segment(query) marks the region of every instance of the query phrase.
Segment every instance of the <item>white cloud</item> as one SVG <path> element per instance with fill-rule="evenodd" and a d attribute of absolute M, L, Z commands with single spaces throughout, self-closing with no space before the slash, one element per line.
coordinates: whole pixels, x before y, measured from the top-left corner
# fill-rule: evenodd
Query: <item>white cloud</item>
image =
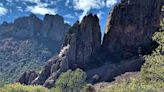
<path fill-rule="evenodd" d="M 8 9 L 4 8 L 5 7 L 0 6 L 0 16 L 6 15 L 8 13 Z"/>
<path fill-rule="evenodd" d="M 22 0 L 22 1 L 34 3 L 38 4 L 41 3 L 40 0 Z"/>
<path fill-rule="evenodd" d="M 72 1 L 70 0 L 66 0 L 65 5 L 66 7 L 71 8 L 72 8 Z"/>
<path fill-rule="evenodd" d="M 64 15 L 65 18 L 74 19 L 76 17 L 70 14 L 66 14 L 68 15 Z"/>
<path fill-rule="evenodd" d="M 23 2 L 28 2 L 36 4 L 41 4 L 52 5 L 56 5 L 57 3 L 58 2 L 62 0 L 20 0 Z"/>
<path fill-rule="evenodd" d="M 80 20 L 81 21 L 84 16 L 92 9 L 99 9 L 105 6 L 105 1 L 101 0 L 73 0 L 73 5 L 74 9 L 78 10 L 82 10 L 83 12 L 79 18 Z"/>
<path fill-rule="evenodd" d="M 16 7 L 18 11 L 23 12 L 24 12 L 23 8 L 19 6 Z"/>
<path fill-rule="evenodd" d="M 66 6 L 68 6 L 70 2 L 70 0 L 66 0 L 65 5 Z"/>
<path fill-rule="evenodd" d="M 101 11 L 100 10 L 97 14 L 98 18 L 101 19 L 103 14 L 105 13 Z"/>
<path fill-rule="evenodd" d="M 27 11 L 31 12 L 35 14 L 45 15 L 46 14 L 51 14 L 55 15 L 57 12 L 57 10 L 56 9 L 52 9 L 47 7 L 49 5 L 45 4 L 38 3 L 36 6 L 28 6 L 26 10 Z"/>
<path fill-rule="evenodd" d="M 80 15 L 79 20 L 80 18 L 80 22 L 84 16 L 92 9 L 98 9 L 106 7 L 111 7 L 117 3 L 119 3 L 117 2 L 121 0 L 73 0 L 73 8 L 76 10 L 81 10 L 84 12 Z M 98 15 L 100 18 L 102 14 L 102 12 L 99 12 Z M 69 2 L 71 1 L 69 0 L 68 0 Z"/>
<path fill-rule="evenodd" d="M 69 21 L 64 20 L 64 23 L 71 24 L 71 22 Z"/>
<path fill-rule="evenodd" d="M 119 0 L 106 0 L 106 5 L 107 7 L 111 7 L 117 3 L 118 3 Z"/>

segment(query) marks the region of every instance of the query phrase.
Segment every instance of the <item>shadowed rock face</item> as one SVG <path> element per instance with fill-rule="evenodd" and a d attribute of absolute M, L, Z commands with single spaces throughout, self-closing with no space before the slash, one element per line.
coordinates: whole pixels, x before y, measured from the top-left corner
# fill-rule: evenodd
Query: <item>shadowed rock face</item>
<path fill-rule="evenodd" d="M 161 12 L 161 8 L 163 1 L 164 0 L 123 0 L 125 1 L 122 0 L 122 3 L 115 6 L 113 9 L 112 13 L 109 15 L 106 26 L 104 39 L 102 45 L 103 47 L 108 49 L 111 53 L 119 54 L 128 56 L 132 54 L 136 54 L 138 53 L 138 49 L 141 48 L 141 50 L 145 50 L 145 54 L 146 52 L 150 52 L 153 47 L 150 46 L 153 44 L 151 38 L 154 32 L 158 31 L 159 30 L 160 16 Z"/>
<path fill-rule="evenodd" d="M 27 71 L 29 72 L 24 72 L 20 78 L 19 78 L 18 82 L 22 83 L 23 84 L 29 84 L 39 75 L 34 71 Z"/>
<path fill-rule="evenodd" d="M 64 18 L 58 15 L 52 15 L 46 14 L 43 21 L 43 26 L 41 30 L 41 33 L 43 37 L 56 41 L 61 43 L 63 39 L 63 36 L 60 35 L 65 35 L 67 30 L 64 30 L 69 28 L 69 25 L 68 24 L 64 24 Z"/>
<path fill-rule="evenodd" d="M 47 65 L 45 66 L 43 70 L 36 79 L 31 82 L 31 84 L 38 84 L 43 85 L 49 88 L 53 86 L 56 80 L 62 72 L 66 72 L 69 69 L 81 68 L 85 69 L 86 63 L 87 65 L 88 58 L 96 49 L 100 47 L 101 41 L 101 35 L 100 31 L 99 20 L 97 16 L 93 16 L 92 14 L 87 15 L 89 16 L 85 16 L 81 23 L 77 22 L 70 28 L 64 40 L 64 43 L 60 52 L 57 56 L 55 56 L 49 60 Z"/>
<path fill-rule="evenodd" d="M 102 47 L 102 48 L 97 51 L 92 55 L 90 59 L 90 64 L 89 62 L 88 66 L 93 69 L 89 69 L 86 71 L 88 76 L 88 81 L 93 83 L 99 81 L 112 81 L 113 78 L 117 76 L 126 72 L 136 71 L 140 70 L 140 68 L 144 62 L 143 58 L 142 57 L 138 57 L 140 53 L 143 54 L 151 52 L 155 45 L 157 45 L 152 42 L 152 37 L 153 33 L 159 31 L 160 21 L 162 15 L 161 12 L 161 6 L 164 5 L 164 1 L 162 0 L 143 0 L 131 0 L 122 0 L 122 3 L 119 4 L 114 7 L 108 18 L 105 31 L 105 36 L 103 40 Z M 96 79 L 95 81 L 94 75 L 98 76 L 98 80 Z M 137 51 L 141 49 L 141 52 Z"/>
<path fill-rule="evenodd" d="M 61 43 L 66 33 L 66 32 L 70 26 L 70 25 L 64 23 L 64 18 L 58 15 L 52 15 L 46 14 L 43 21 L 38 18 L 33 14 L 29 15 L 31 16 L 23 17 L 19 18 L 14 21 L 14 23 L 9 23 L 5 22 L 2 24 L 0 26 L 1 35 L 5 37 L 7 36 L 9 37 L 13 37 L 21 39 L 28 39 L 32 37 L 35 38 L 39 37 L 42 38 L 54 41 L 59 43 L 59 42 Z"/>
<path fill-rule="evenodd" d="M 70 28 L 69 32 L 66 36 L 65 40 L 64 45 L 70 44 L 69 52 L 68 56 L 68 60 L 72 62 L 69 63 L 69 67 L 74 68 L 82 68 L 84 69 L 88 61 L 88 57 L 98 48 L 100 47 L 101 41 L 101 35 L 100 30 L 99 21 L 97 16 L 93 16 L 92 14 L 89 15 L 84 17 L 81 23 L 79 25 L 78 21 L 72 28 Z"/>

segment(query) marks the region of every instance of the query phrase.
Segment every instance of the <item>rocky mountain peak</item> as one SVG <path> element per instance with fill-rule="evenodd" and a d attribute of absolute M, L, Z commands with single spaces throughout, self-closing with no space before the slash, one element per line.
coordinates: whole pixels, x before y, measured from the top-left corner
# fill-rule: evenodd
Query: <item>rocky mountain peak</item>
<path fill-rule="evenodd" d="M 57 15 L 54 15 L 46 14 L 43 21 L 43 26 L 41 31 L 41 35 L 42 34 L 44 38 L 49 38 L 47 39 L 53 40 L 58 42 L 62 42 L 63 38 L 64 37 L 60 35 L 65 35 L 66 31 L 67 31 L 70 26 L 69 25 L 64 23 L 64 18 L 56 14 Z M 66 28 L 67 30 L 65 30 Z"/>
<path fill-rule="evenodd" d="M 101 41 L 101 35 L 99 23 L 99 20 L 96 15 L 88 14 L 90 15 L 85 16 L 81 22 L 80 24 L 78 21 L 73 25 L 74 26 L 70 28 L 69 32 L 66 36 L 64 43 L 65 45 L 70 44 L 70 50 L 69 55 L 71 56 L 68 56 L 71 62 L 70 65 L 75 68 L 76 67 L 81 67 L 85 68 L 84 67 L 87 62 L 88 57 L 99 47 L 100 47 Z"/>
<path fill-rule="evenodd" d="M 46 14 L 44 17 L 44 22 L 51 22 L 49 21 L 54 22 L 52 21 L 63 22 L 64 24 L 64 18 L 61 16 L 57 14 L 56 15 Z"/>
<path fill-rule="evenodd" d="M 137 54 L 139 48 L 145 52 L 149 53 L 153 47 L 152 46 L 153 43 L 152 42 L 151 38 L 154 32 L 158 31 L 159 27 L 160 17 L 160 11 L 162 4 L 162 0 L 122 0 L 122 3 L 119 4 L 114 7 L 112 12 L 109 16 L 107 22 L 104 39 L 103 42 L 103 47 L 108 48 L 109 51 L 110 49 L 110 52 L 117 54 L 119 53 L 128 57 L 133 54 Z"/>
<path fill-rule="evenodd" d="M 18 27 L 28 27 L 34 25 L 40 25 L 41 26 L 42 21 L 37 17 L 35 16 L 37 15 L 31 14 L 30 16 L 24 17 L 19 18 L 14 21 L 14 25 Z M 38 28 L 37 26 L 36 28 Z"/>

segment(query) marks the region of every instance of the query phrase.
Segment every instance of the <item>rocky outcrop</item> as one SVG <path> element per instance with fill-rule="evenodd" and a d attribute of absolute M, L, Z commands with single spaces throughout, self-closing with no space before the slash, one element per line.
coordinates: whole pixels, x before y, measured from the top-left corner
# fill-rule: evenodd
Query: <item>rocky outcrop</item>
<path fill-rule="evenodd" d="M 96 49 L 100 47 L 101 43 L 101 35 L 100 31 L 99 20 L 97 16 L 95 15 L 90 14 L 86 16 L 85 16 L 81 23 L 77 22 L 70 28 L 64 40 L 64 43 L 61 50 L 60 49 L 60 53 L 49 60 L 47 65 L 45 66 L 43 70 L 36 79 L 31 82 L 31 84 L 36 84 L 43 85 L 49 88 L 53 86 L 56 80 L 62 72 L 66 72 L 69 69 L 81 68 L 85 69 L 87 67 L 85 67 L 87 63 L 89 57 Z"/>
<path fill-rule="evenodd" d="M 142 52 L 146 53 L 148 52 L 149 53 L 153 47 L 152 44 L 153 44 L 151 38 L 154 32 L 158 31 L 159 29 L 160 17 L 161 11 L 161 7 L 163 4 L 164 3 L 163 0 L 122 0 L 122 3 L 119 4 L 114 7 L 108 18 L 106 27 L 104 39 L 102 45 L 103 47 L 108 49 L 111 53 L 118 55 L 129 57 L 132 55 L 137 54 L 138 54 L 138 50 L 141 49 Z"/>
<path fill-rule="evenodd" d="M 23 84 L 26 84 L 27 85 L 31 83 L 38 75 L 35 71 L 27 71 L 29 72 L 24 72 L 22 75 L 17 81 Z"/>
<path fill-rule="evenodd" d="M 97 51 L 92 55 L 90 59 L 90 63 L 88 64 L 89 68 L 91 68 L 86 71 L 88 77 L 88 81 L 92 83 L 103 81 L 111 81 L 117 76 L 122 74 L 126 72 L 139 71 L 144 61 L 142 54 L 146 54 L 151 52 L 152 50 L 157 44 L 152 41 L 152 37 L 153 33 L 159 31 L 160 22 L 161 16 L 161 8 L 164 3 L 162 0 L 145 0 L 143 4 L 143 0 L 122 0 L 122 2 L 114 7 L 109 16 L 107 22 L 104 39 L 103 38 L 102 48 Z M 97 76 L 97 78 L 94 77 Z"/>
<path fill-rule="evenodd" d="M 92 14 L 87 15 L 89 16 L 85 16 L 80 24 L 77 22 L 75 23 L 73 27 L 70 28 L 69 32 L 66 36 L 65 40 L 64 45 L 70 44 L 70 49 L 68 56 L 68 61 L 72 61 L 69 63 L 69 67 L 74 68 L 83 68 L 83 70 L 88 62 L 88 59 L 91 54 L 98 48 L 100 47 L 101 41 L 101 35 L 100 31 L 99 20 L 97 16 L 93 16 Z"/>
<path fill-rule="evenodd" d="M 62 72 L 66 72 L 69 68 L 68 66 L 68 62 L 71 62 L 69 61 L 68 61 L 67 57 L 69 49 L 69 45 L 68 45 L 64 47 L 63 47 L 60 52 L 57 56 L 55 56 L 49 60 L 47 65 L 45 66 L 43 70 L 35 80 L 30 83 L 33 84 L 37 84 L 42 85 L 49 88 L 53 87 L 56 80 Z"/>
<path fill-rule="evenodd" d="M 62 42 L 63 36 L 61 35 L 65 35 L 67 30 L 65 30 L 69 28 L 70 27 L 66 24 L 64 24 L 64 18 L 58 15 L 52 15 L 46 14 L 43 21 L 43 26 L 41 30 L 41 35 L 45 38 L 46 38 L 57 41 L 58 42 Z"/>

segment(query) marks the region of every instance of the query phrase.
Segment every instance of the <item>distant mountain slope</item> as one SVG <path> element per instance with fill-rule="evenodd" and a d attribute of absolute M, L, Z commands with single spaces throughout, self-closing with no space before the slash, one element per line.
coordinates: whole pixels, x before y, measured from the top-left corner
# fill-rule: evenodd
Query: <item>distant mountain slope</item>
<path fill-rule="evenodd" d="M 22 17 L 15 20 L 14 23 L 10 23 L 4 22 L 4 23 L 0 25 L 0 85 L 5 84 L 3 83 L 13 82 L 24 72 L 29 70 L 33 70 L 40 71 L 42 66 L 44 66 L 47 60 L 55 54 L 60 48 L 63 41 L 65 35 L 67 31 L 70 26 L 69 25 L 64 23 L 64 18 L 58 15 L 45 15 L 44 19 L 43 21 L 38 18 L 34 15 L 33 14 L 31 15 L 26 17 Z"/>

